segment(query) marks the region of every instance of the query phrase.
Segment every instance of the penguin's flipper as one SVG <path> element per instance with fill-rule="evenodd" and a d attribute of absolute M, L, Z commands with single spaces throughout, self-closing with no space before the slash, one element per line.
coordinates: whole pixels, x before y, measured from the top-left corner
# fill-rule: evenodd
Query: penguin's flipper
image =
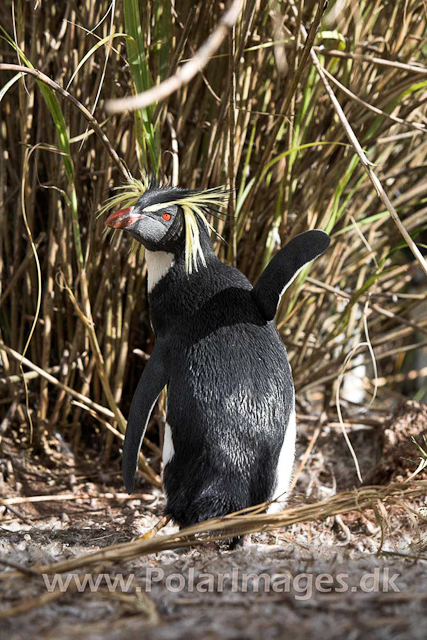
<path fill-rule="evenodd" d="M 130 495 L 133 491 L 139 453 L 151 413 L 161 392 L 168 382 L 167 359 L 162 342 L 158 340 L 141 376 L 133 397 L 129 413 L 123 450 L 122 473 L 125 486 Z"/>
<path fill-rule="evenodd" d="M 276 254 L 264 270 L 252 291 L 253 297 L 267 320 L 272 320 L 277 312 L 281 297 L 285 291 L 305 265 L 326 251 L 330 243 L 330 236 L 322 230 L 314 229 L 296 236 Z"/>

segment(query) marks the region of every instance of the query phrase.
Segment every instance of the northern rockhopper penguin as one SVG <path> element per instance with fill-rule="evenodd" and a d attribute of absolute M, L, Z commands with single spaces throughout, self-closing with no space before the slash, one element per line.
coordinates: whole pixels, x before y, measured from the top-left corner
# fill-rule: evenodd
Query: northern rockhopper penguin
<path fill-rule="evenodd" d="M 312 230 L 295 237 L 274 256 L 254 287 L 240 271 L 219 261 L 212 248 L 206 215 L 217 212 L 225 193 L 219 189 L 198 192 L 132 180 L 127 191 L 112 199 L 106 208 L 122 207 L 108 216 L 107 226 L 125 231 L 145 247 L 148 278 L 148 295 L 151 319 L 156 338 L 155 347 L 138 384 L 130 408 L 123 453 L 123 478 L 128 493 L 133 490 L 139 452 L 150 415 L 162 390 L 167 386 L 167 413 L 163 452 L 163 483 L 167 501 L 165 511 L 179 526 L 187 526 L 278 498 L 276 509 L 283 508 L 293 469 L 296 435 L 293 380 L 287 355 L 273 320 L 282 294 L 304 266 L 326 251 L 330 242 L 329 236 L 321 230 Z"/>

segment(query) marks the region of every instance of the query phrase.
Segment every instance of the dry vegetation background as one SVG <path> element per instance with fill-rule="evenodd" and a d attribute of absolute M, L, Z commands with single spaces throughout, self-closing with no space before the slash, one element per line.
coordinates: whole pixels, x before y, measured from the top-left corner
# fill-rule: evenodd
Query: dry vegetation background
<path fill-rule="evenodd" d="M 141 165 L 186 187 L 235 186 L 229 223 L 213 221 L 229 242 L 216 244 L 221 257 L 237 263 L 253 282 L 276 249 L 297 233 L 316 225 L 332 234 L 333 244 L 327 255 L 305 271 L 285 297 L 277 321 L 289 351 L 301 406 L 317 397 L 315 413 L 332 412 L 339 373 L 351 349 L 370 338 L 380 376 L 379 399 L 387 402 L 394 391 L 422 399 L 426 392 L 417 358 L 426 342 L 427 327 L 422 308 L 425 295 L 423 274 L 361 166 L 310 58 L 304 55 L 300 24 L 316 29 L 315 49 L 349 122 L 409 233 L 420 247 L 427 220 L 426 141 L 426 9 L 423 2 L 330 2 L 323 16 L 316 2 L 246 2 L 232 38 L 227 38 L 203 73 L 162 103 L 124 115 L 108 115 L 104 100 L 149 88 L 174 72 L 206 40 L 225 8 L 219 2 L 77 2 L 41 3 L 19 1 L 2 3 L 0 180 L 1 342 L 1 405 L 22 426 L 21 445 L 49 450 L 57 434 L 63 435 L 77 453 L 89 444 L 101 452 L 103 461 L 118 457 L 119 440 L 106 428 L 105 420 L 123 432 L 128 406 L 153 340 L 148 319 L 143 265 L 128 253 L 127 239 L 105 237 L 103 220 L 95 217 L 102 203 L 123 179 L 123 166 L 112 155 L 114 150 L 136 177 Z M 30 65 L 64 88 L 96 118 L 111 147 L 88 124 L 80 108 L 31 76 L 20 78 L 7 64 Z M 149 431 L 145 451 L 157 472 L 160 419 Z M 373 392 L 371 355 L 365 344 L 356 363 L 365 365 L 366 403 Z M 24 389 L 18 354 L 26 354 L 27 393 Z M 30 362 L 55 378 L 49 380 L 31 367 Z"/>
<path fill-rule="evenodd" d="M 129 170 L 137 178 L 141 167 L 186 188 L 233 187 L 227 220 L 211 220 L 228 242 L 214 241 L 219 255 L 255 281 L 276 250 L 296 234 L 317 226 L 332 235 L 332 246 L 325 256 L 304 270 L 283 298 L 276 322 L 289 352 L 295 379 L 302 449 L 295 481 L 304 499 L 332 498 L 325 506 L 303 506 L 269 525 L 290 525 L 329 516 L 328 541 L 334 545 L 333 525 L 350 541 L 356 521 L 343 521 L 338 514 L 381 502 L 392 507 L 403 497 L 418 508 L 424 501 L 425 483 L 407 483 L 404 496 L 396 484 L 358 495 L 334 492 L 358 485 L 353 461 L 341 434 L 337 399 L 366 480 L 378 482 L 407 478 L 427 453 L 410 442 L 411 435 L 426 449 L 421 437 L 427 430 L 426 340 L 427 332 L 425 274 L 375 191 L 349 139 L 305 44 L 304 26 L 324 73 L 365 153 L 414 243 L 425 253 L 427 222 L 427 53 L 426 4 L 423 0 L 333 0 L 326 6 L 314 0 L 246 0 L 236 26 L 201 73 L 166 100 L 137 111 L 111 115 L 104 101 L 144 91 L 173 74 L 206 40 L 227 7 L 221 2 L 119 0 L 115 2 L 3 0 L 0 9 L 0 405 L 1 489 L 12 498 L 4 514 L 7 523 L 33 521 L 43 531 L 42 517 L 59 517 L 57 512 L 22 511 L 20 496 L 75 490 L 96 502 L 97 490 L 80 479 L 96 475 L 105 490 L 123 491 L 119 477 L 120 448 L 131 398 L 154 342 L 147 310 L 144 262 L 131 253 L 127 238 L 106 236 L 99 209 Z M 141 458 L 141 481 L 159 487 L 163 422 L 163 400 L 151 419 Z M 181 547 L 182 536 L 112 549 L 97 559 L 102 562 Z M 12 556 L 15 562 L 54 561 L 65 554 L 48 546 L 56 534 L 49 532 L 45 556 Z M 138 511 L 117 506 L 111 517 L 129 539 L 125 519 Z M 240 523 L 240 530 L 260 530 L 265 515 Z M 314 631 L 294 613 L 294 634 Z M 82 516 L 66 502 L 56 503 L 68 519 Z M 341 637 L 351 630 L 345 615 L 331 637 Z M 159 618 L 135 600 L 137 616 Z M 143 515 L 147 513 L 153 495 L 141 494 Z M 27 593 L 27 611 L 44 603 Z M 108 543 L 122 540 L 115 529 L 106 536 Z M 378 527 L 373 540 L 384 543 L 384 532 Z M 344 366 L 359 377 L 343 379 Z M 66 564 L 65 572 L 88 562 Z M 74 529 L 67 540 L 82 540 Z M 402 518 L 392 525 L 403 532 Z M 361 550 L 374 550 L 364 540 Z M 418 462 L 402 464 L 405 456 Z M 301 534 L 311 540 L 311 528 Z"/>

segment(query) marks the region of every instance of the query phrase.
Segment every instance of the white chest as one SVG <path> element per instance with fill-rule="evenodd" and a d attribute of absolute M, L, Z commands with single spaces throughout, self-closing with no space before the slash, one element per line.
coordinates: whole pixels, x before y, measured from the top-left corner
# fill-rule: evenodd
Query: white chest
<path fill-rule="evenodd" d="M 146 249 L 145 252 L 145 256 L 147 267 L 148 293 L 150 293 L 155 286 L 168 272 L 172 266 L 174 261 L 174 256 L 172 253 L 164 252 L 153 252 Z"/>

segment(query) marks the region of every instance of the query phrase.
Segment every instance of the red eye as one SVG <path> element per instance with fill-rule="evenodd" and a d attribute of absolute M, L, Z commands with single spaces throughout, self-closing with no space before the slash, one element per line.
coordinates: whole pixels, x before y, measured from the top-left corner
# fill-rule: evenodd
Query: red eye
<path fill-rule="evenodd" d="M 171 218 L 171 214 L 169 213 L 164 213 L 163 212 L 162 217 L 165 221 L 169 221 Z"/>

